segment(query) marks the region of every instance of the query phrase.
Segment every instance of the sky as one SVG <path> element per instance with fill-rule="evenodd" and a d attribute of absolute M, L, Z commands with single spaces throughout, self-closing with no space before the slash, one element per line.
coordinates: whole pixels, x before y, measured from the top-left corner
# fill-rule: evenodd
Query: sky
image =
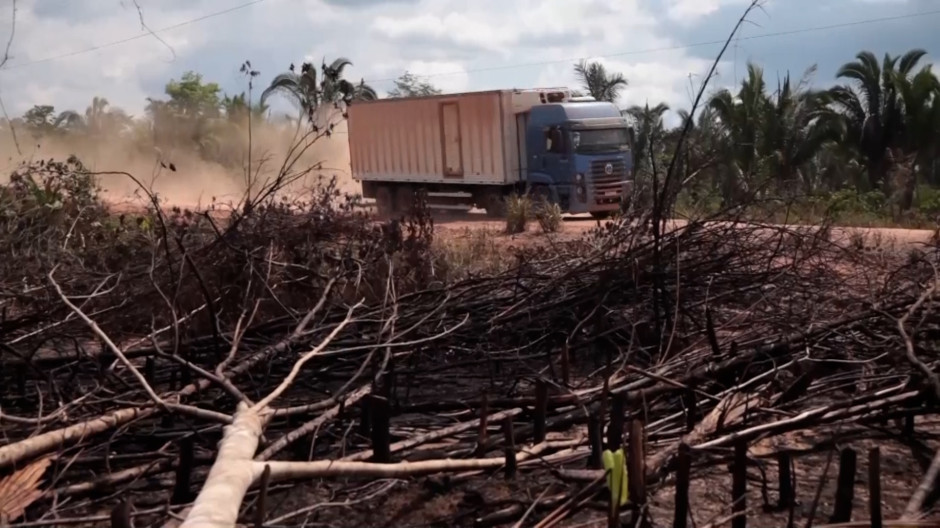
<path fill-rule="evenodd" d="M 447 92 L 544 86 L 578 86 L 571 66 L 580 58 L 599 60 L 611 71 L 623 72 L 629 83 L 617 104 L 622 107 L 665 102 L 673 109 L 688 108 L 725 40 L 750 1 L 744 0 L 476 0 L 469 2 L 435 0 L 14 0 L 0 0 L 0 45 L 10 42 L 8 63 L 0 70 L 0 96 L 11 118 L 40 103 L 82 112 L 97 95 L 135 115 L 142 114 L 147 97 L 162 97 L 165 84 L 192 69 L 233 95 L 246 90 L 249 84 L 238 68 L 247 59 L 260 74 L 255 80 L 255 93 L 292 63 L 347 57 L 354 63 L 346 72 L 351 80 L 363 79 L 383 94 L 394 87 L 392 80 L 408 69 Z M 762 66 L 769 86 L 788 73 L 798 79 L 813 64 L 817 69 L 810 81 L 821 88 L 836 83 L 835 72 L 861 50 L 898 55 L 916 47 L 926 50 L 931 64 L 940 53 L 940 0 L 767 0 L 750 13 L 727 50 L 708 88 L 732 87 L 740 82 L 749 60 Z M 274 103 L 276 112 L 290 110 L 283 103 Z"/>

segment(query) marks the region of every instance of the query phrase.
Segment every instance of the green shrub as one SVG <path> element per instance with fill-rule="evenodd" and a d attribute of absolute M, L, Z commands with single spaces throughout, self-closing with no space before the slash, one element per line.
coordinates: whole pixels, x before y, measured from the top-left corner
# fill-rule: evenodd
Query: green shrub
<path fill-rule="evenodd" d="M 861 193 L 851 189 L 844 189 L 831 194 L 829 200 L 829 207 L 831 212 L 837 215 L 848 213 L 855 213 L 853 214 L 865 213 L 879 215 L 884 214 L 887 201 L 887 197 L 880 191 L 872 191 Z"/>
<path fill-rule="evenodd" d="M 926 185 L 922 185 L 917 188 L 915 195 L 915 199 L 914 208 L 925 214 L 932 216 L 940 214 L 940 189 Z"/>

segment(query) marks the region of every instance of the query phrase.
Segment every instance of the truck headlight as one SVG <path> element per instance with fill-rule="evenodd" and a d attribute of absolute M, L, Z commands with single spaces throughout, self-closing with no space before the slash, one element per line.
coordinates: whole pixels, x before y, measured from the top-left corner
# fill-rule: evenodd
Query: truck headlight
<path fill-rule="evenodd" d="M 576 173 L 575 180 L 578 184 L 583 183 L 584 179 L 584 175 L 580 173 Z"/>

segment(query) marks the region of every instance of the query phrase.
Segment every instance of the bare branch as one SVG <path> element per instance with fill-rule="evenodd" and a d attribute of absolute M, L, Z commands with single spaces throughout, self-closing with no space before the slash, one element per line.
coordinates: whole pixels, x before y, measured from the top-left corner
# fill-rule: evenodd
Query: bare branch
<path fill-rule="evenodd" d="M 268 408 L 272 402 L 280 396 L 294 381 L 305 363 L 319 354 L 348 323 L 352 322 L 352 315 L 355 310 L 363 304 L 361 302 L 351 307 L 350 307 L 344 320 L 334 328 L 322 342 L 313 349 L 303 355 L 294 365 L 290 372 L 275 390 L 270 393 L 263 399 L 251 407 L 254 412 L 259 412 Z"/>
<path fill-rule="evenodd" d="M 48 275 L 48 279 L 56 291 L 63 303 L 67 306 L 102 340 L 121 362 L 132 374 L 154 403 L 159 407 L 167 410 L 167 404 L 158 396 L 142 374 L 137 369 L 103 330 L 79 308 L 70 301 L 54 278 L 55 268 Z"/>
<path fill-rule="evenodd" d="M 171 52 L 172 56 L 171 62 L 176 60 L 177 56 L 173 47 L 155 33 L 146 23 L 143 16 L 142 9 L 137 0 L 132 0 L 137 11 L 141 27 L 162 44 Z"/>
<path fill-rule="evenodd" d="M 12 12 L 11 21 L 11 28 L 9 38 L 6 44 L 3 57 L 0 60 L 0 72 L 9 60 L 11 47 L 14 40 L 16 28 L 17 0 L 11 0 L 11 8 Z M 19 144 L 14 124 L 10 118 L 2 98 L 2 88 L 0 88 L 0 109 L 7 124 L 10 128 L 12 139 L 19 155 L 23 155 Z"/>

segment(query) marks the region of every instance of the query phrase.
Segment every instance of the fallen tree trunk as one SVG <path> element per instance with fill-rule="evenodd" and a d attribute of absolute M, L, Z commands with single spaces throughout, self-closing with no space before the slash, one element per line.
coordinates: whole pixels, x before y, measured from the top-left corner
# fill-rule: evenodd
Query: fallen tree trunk
<path fill-rule="evenodd" d="M 219 453 L 200 492 L 180 528 L 231 528 L 235 526 L 242 501 L 252 484 L 260 479 L 266 467 L 270 468 L 271 482 L 329 477 L 400 478 L 438 473 L 493 469 L 503 467 L 507 458 L 499 457 L 471 459 L 443 459 L 389 464 L 339 460 L 325 460 L 309 462 L 275 461 L 256 461 L 252 459 L 262 433 L 264 420 L 262 415 L 241 402 L 231 425 L 226 426 L 224 435 L 219 447 Z M 515 455 L 519 462 L 539 455 L 547 450 L 577 446 L 584 442 L 584 438 L 580 436 L 574 439 L 543 442 L 523 449 Z"/>
<path fill-rule="evenodd" d="M 162 411 L 154 406 L 124 408 L 114 411 L 102 416 L 63 428 L 51 431 L 0 447 L 0 470 L 10 468 L 39 456 L 81 441 L 88 437 L 113 430 L 134 420 L 152 417 Z M 261 350 L 230 370 L 226 377 L 243 374 L 258 363 L 275 354 L 286 351 L 296 336 L 296 333 L 288 338 Z M 192 395 L 209 387 L 211 381 L 203 378 L 195 381 L 179 390 L 176 394 L 182 397 Z"/>
<path fill-rule="evenodd" d="M 96 435 L 119 427 L 133 420 L 152 416 L 159 411 L 154 407 L 146 408 L 124 408 L 93 419 L 60 429 L 51 431 L 17 442 L 0 447 L 0 471 L 15 466 L 39 456 L 53 451 L 67 445 L 78 442 L 90 436 Z"/>
<path fill-rule="evenodd" d="M 253 481 L 260 477 L 260 472 L 256 470 L 258 466 L 252 462 L 263 428 L 263 419 L 254 409 L 241 402 L 231 425 L 225 427 L 225 431 L 219 446 L 218 455 L 198 496 L 180 528 L 230 528 L 235 526 L 243 499 Z"/>

